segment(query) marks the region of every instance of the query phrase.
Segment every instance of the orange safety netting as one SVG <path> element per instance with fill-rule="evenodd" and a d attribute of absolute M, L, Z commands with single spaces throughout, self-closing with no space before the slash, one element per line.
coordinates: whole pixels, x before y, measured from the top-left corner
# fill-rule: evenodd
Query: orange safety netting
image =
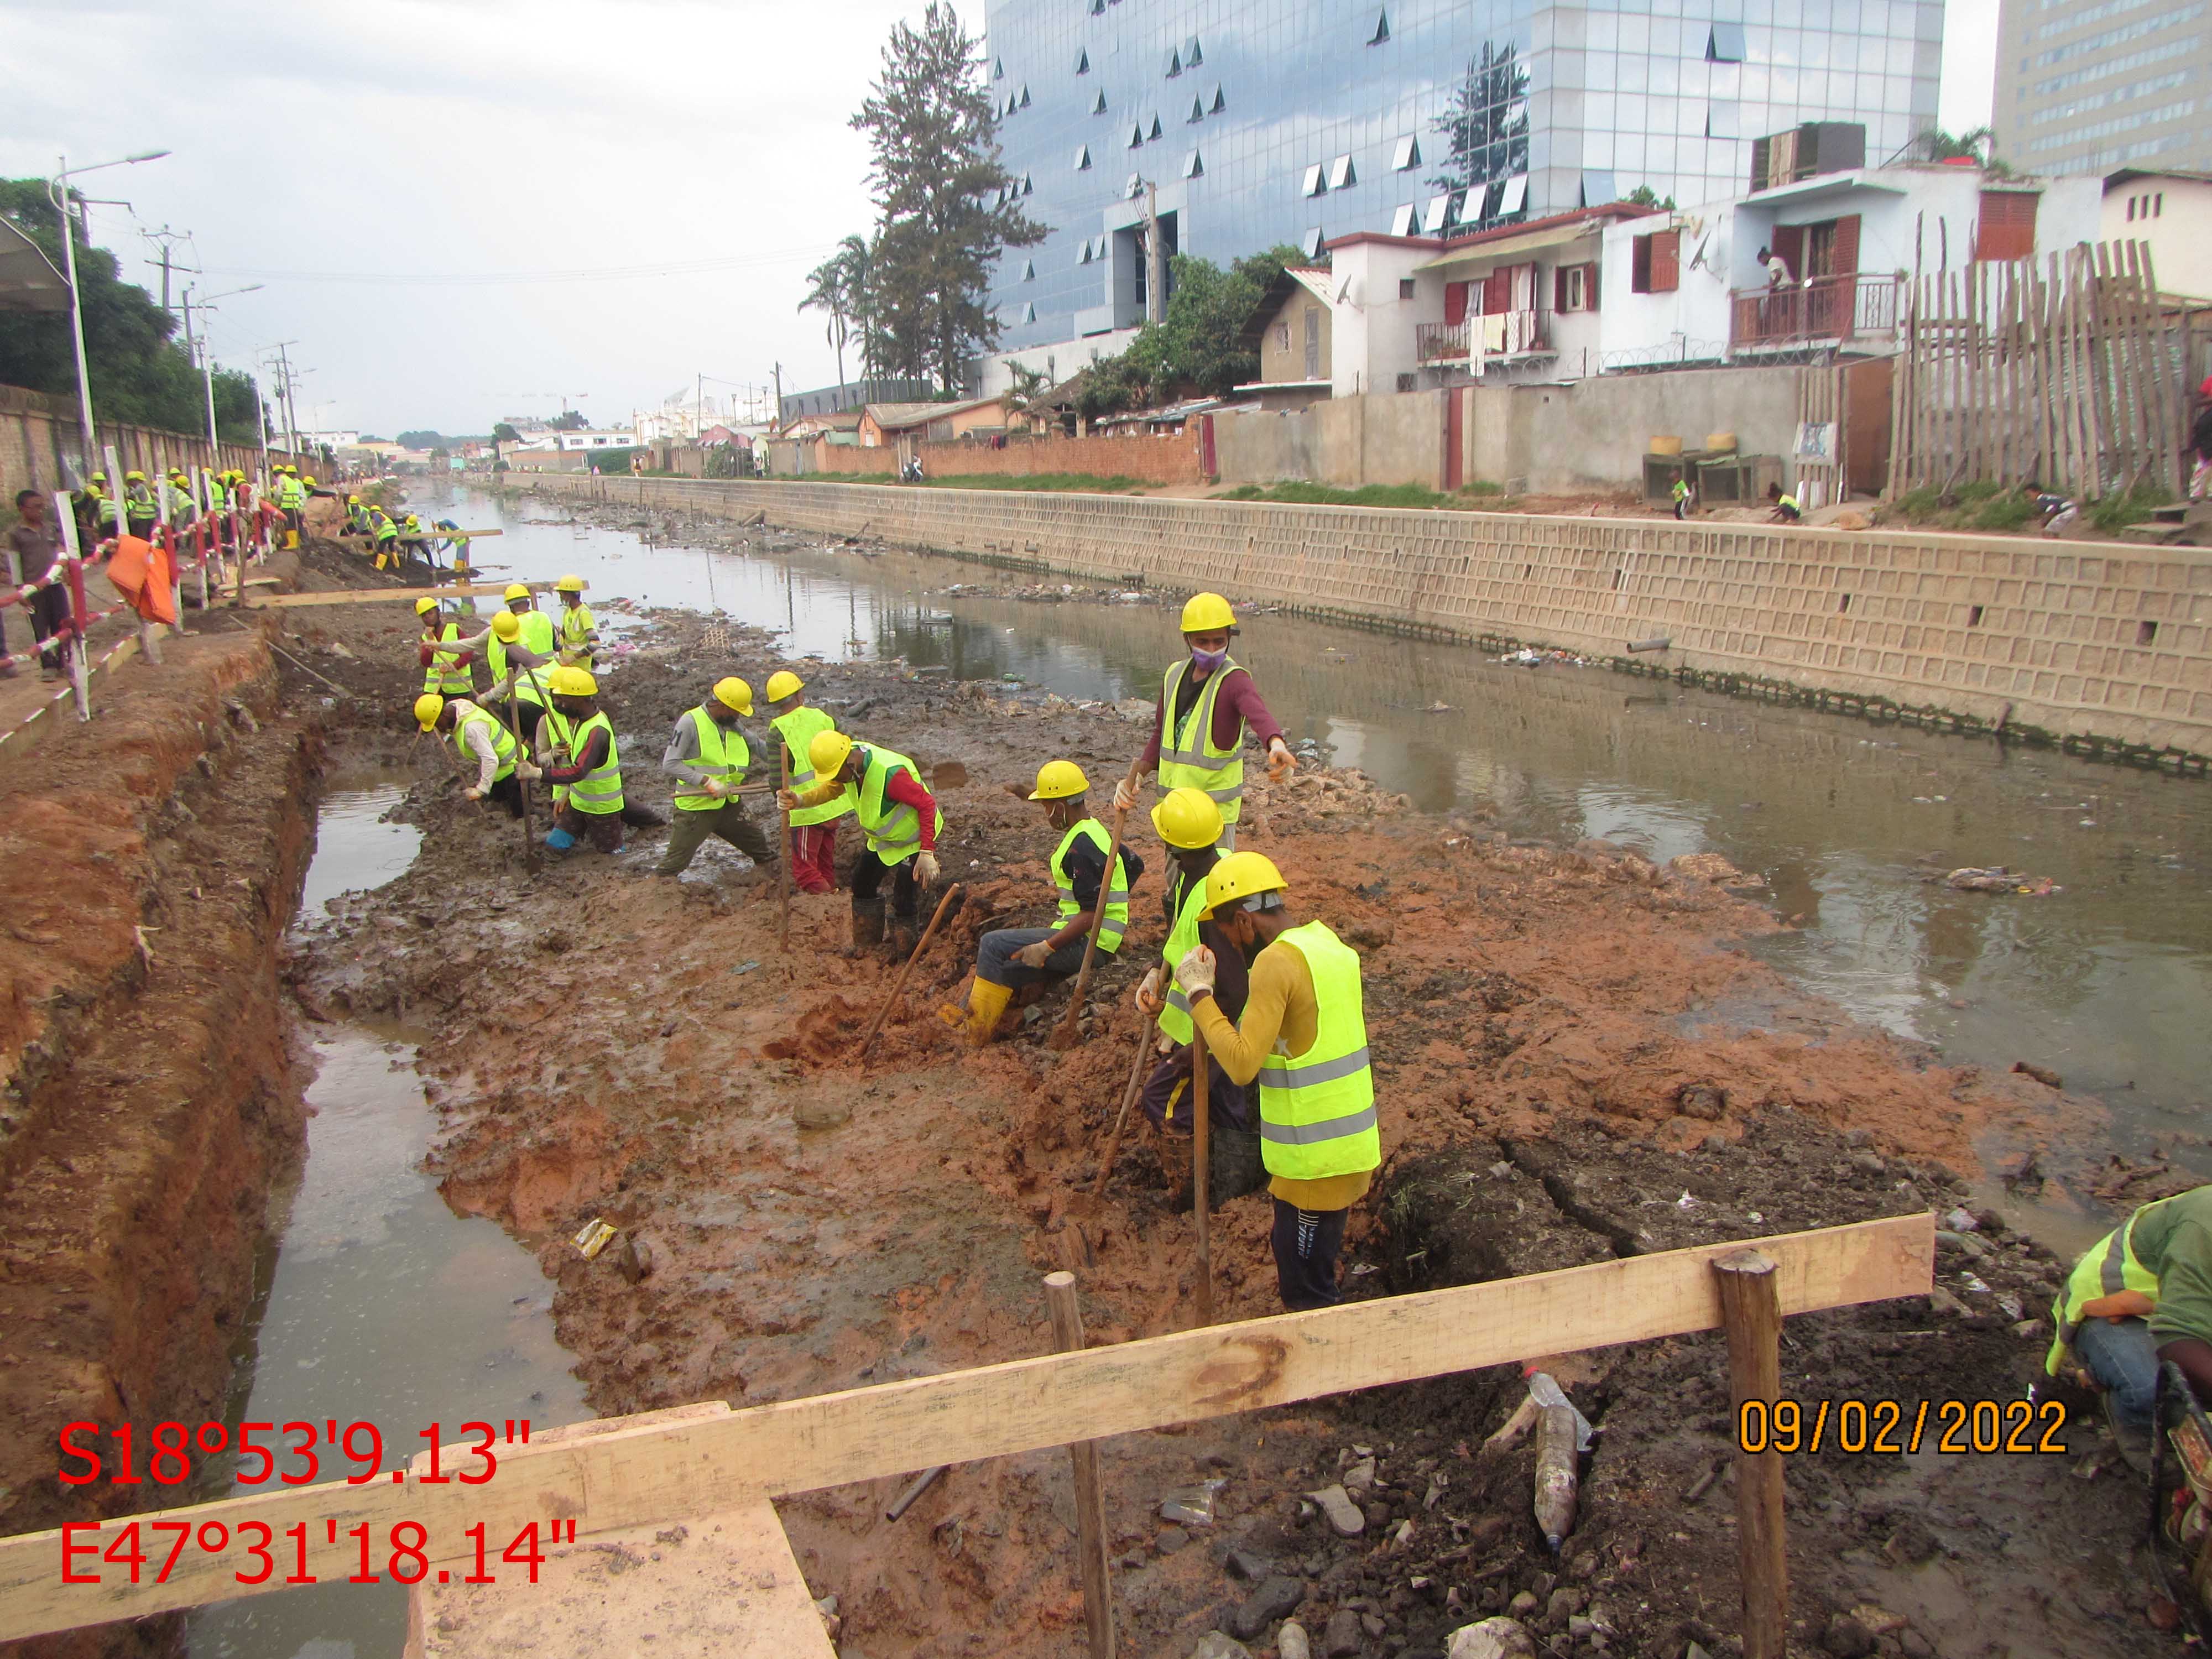
<path fill-rule="evenodd" d="M 178 620 L 172 588 L 173 578 L 168 556 L 162 549 L 144 539 L 125 534 L 118 538 L 116 549 L 106 567 L 110 582 L 145 620 L 173 624 Z"/>

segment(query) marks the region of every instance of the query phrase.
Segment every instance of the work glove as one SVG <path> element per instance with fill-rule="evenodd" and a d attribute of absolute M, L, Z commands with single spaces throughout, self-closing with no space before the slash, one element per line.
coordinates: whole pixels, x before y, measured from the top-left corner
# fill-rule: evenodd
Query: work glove
<path fill-rule="evenodd" d="M 1054 951 L 1049 940 L 1041 940 L 1019 948 L 1014 954 L 1014 960 L 1032 969 L 1042 969 Z"/>
<path fill-rule="evenodd" d="M 1125 776 L 1116 783 L 1113 796 L 1113 806 L 1116 811 L 1126 812 L 1134 810 L 1138 804 L 1137 787 L 1129 777 Z"/>
<path fill-rule="evenodd" d="M 933 852 L 922 852 L 916 856 L 915 874 L 917 884 L 925 887 L 934 886 L 939 876 L 940 865 Z"/>
<path fill-rule="evenodd" d="M 703 793 L 714 799 L 720 799 L 726 798 L 730 792 L 727 784 L 720 779 L 709 779 L 703 781 Z"/>
<path fill-rule="evenodd" d="M 1187 952 L 1175 968 L 1175 980 L 1188 997 L 1194 998 L 1201 993 L 1211 994 L 1214 988 L 1216 960 L 1210 950 L 1201 945 Z"/>
<path fill-rule="evenodd" d="M 472 801 L 477 801 L 483 799 L 485 791 L 472 786 L 464 791 L 465 798 Z"/>
<path fill-rule="evenodd" d="M 795 810 L 798 805 L 795 792 L 788 788 L 780 788 L 776 791 L 775 799 L 779 808 L 785 811 Z"/>
<path fill-rule="evenodd" d="M 536 781 L 543 777 L 543 769 L 527 760 L 518 760 L 516 767 L 516 775 L 526 781 Z"/>
<path fill-rule="evenodd" d="M 1136 989 L 1135 1007 L 1140 1015 L 1148 1018 L 1157 1017 L 1164 1006 L 1158 992 L 1161 969 L 1156 966 L 1147 973 Z"/>
<path fill-rule="evenodd" d="M 1267 756 L 1267 765 L 1271 781 L 1279 782 L 1297 768 L 1297 761 L 1282 738 L 1277 737 L 1270 740 Z"/>

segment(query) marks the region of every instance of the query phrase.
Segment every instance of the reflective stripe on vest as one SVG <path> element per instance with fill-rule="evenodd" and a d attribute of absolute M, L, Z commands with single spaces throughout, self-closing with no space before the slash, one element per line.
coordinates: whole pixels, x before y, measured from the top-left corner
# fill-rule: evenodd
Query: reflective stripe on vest
<path fill-rule="evenodd" d="M 2088 1301 L 2135 1289 L 2155 1303 L 2159 1295 L 2159 1279 L 2137 1259 L 2132 1246 L 2133 1226 L 2153 1205 L 2145 1205 L 2134 1212 L 2122 1226 L 2099 1241 L 2076 1264 L 2051 1305 L 2056 1337 L 2046 1358 L 2046 1370 L 2056 1376 L 2082 1321 L 2081 1309 Z"/>
<path fill-rule="evenodd" d="M 1212 736 L 1215 704 L 1222 684 L 1242 666 L 1229 659 L 1200 687 L 1188 716 L 1178 724 L 1176 716 L 1178 691 L 1192 665 L 1187 659 L 1167 668 L 1163 682 L 1161 740 L 1158 764 L 1158 781 L 1162 792 L 1184 787 L 1202 790 L 1219 805 L 1224 826 L 1240 821 L 1243 775 L 1242 721 L 1236 742 L 1228 750 L 1216 749 Z"/>
<path fill-rule="evenodd" d="M 471 724 L 481 723 L 489 729 L 496 761 L 494 782 L 504 781 L 514 773 L 519 745 L 504 725 L 485 710 L 471 706 L 458 714 L 453 739 L 465 764 L 475 764 L 477 757 L 467 744 L 465 735 Z"/>
<path fill-rule="evenodd" d="M 902 769 L 919 779 L 918 769 L 909 758 L 882 748 L 867 748 L 865 771 L 857 790 L 848 784 L 845 793 L 853 799 L 860 824 L 867 836 L 867 849 L 886 866 L 897 864 L 919 849 L 921 837 L 918 815 L 913 808 L 892 800 L 886 811 L 885 788 L 890 778 Z M 935 832 L 941 833 L 945 819 L 940 808 L 935 814 Z"/>
<path fill-rule="evenodd" d="M 601 711 L 575 727 L 571 740 L 571 764 L 587 745 L 592 731 L 604 731 L 609 742 L 606 760 L 567 788 L 567 803 L 579 811 L 598 815 L 617 813 L 623 809 L 624 800 L 614 731 L 607 715 Z"/>
<path fill-rule="evenodd" d="M 550 658 L 556 652 L 551 620 L 535 610 L 517 615 L 520 626 L 517 645 L 542 658 Z M 525 669 L 518 660 L 515 665 L 516 674 L 514 694 L 522 702 L 544 707 L 547 696 L 543 688 L 542 670 Z M 495 635 L 488 648 L 488 657 L 495 684 L 505 678 L 508 669 L 507 647 Z"/>
<path fill-rule="evenodd" d="M 1060 894 L 1058 917 L 1061 924 L 1082 911 L 1073 895 L 1073 883 L 1066 866 L 1066 854 L 1079 836 L 1086 837 L 1103 856 L 1113 851 L 1110 834 L 1095 819 L 1085 818 L 1069 830 L 1053 856 L 1050 866 L 1052 878 Z M 1107 953 L 1115 952 L 1127 928 L 1128 915 L 1126 868 L 1120 856 L 1115 856 L 1109 883 L 1102 883 L 1104 914 L 1097 932 L 1098 950 Z"/>
<path fill-rule="evenodd" d="M 473 689 L 472 678 L 468 670 L 459 664 L 458 653 L 436 651 L 425 672 L 423 689 L 425 692 L 449 696 L 468 695 Z M 458 625 L 448 621 L 436 638 L 443 641 L 457 641 L 459 637 Z"/>
<path fill-rule="evenodd" d="M 1317 1007 L 1317 1035 L 1305 1055 L 1292 1057 L 1277 1052 L 1264 1058 L 1257 1078 L 1264 1165 L 1270 1174 L 1296 1180 L 1319 1179 L 1374 1170 L 1381 1162 L 1358 957 L 1319 921 L 1285 932 L 1276 942 L 1298 951 L 1311 971 Z"/>
<path fill-rule="evenodd" d="M 1185 878 L 1188 886 L 1162 954 L 1166 965 L 1164 1005 L 1157 1022 L 1158 1029 L 1177 1044 L 1188 1045 L 1195 1036 L 1188 996 L 1172 980 L 1173 969 L 1184 955 L 1200 944 L 1200 912 L 1205 907 L 1205 879 Z"/>
<path fill-rule="evenodd" d="M 733 727 L 725 731 L 703 708 L 689 711 L 697 734 L 700 767 L 732 787 L 743 781 L 750 763 L 750 746 L 744 736 Z M 678 809 L 690 811 L 716 811 L 724 805 L 724 799 L 698 792 L 696 786 L 678 781 L 673 799 Z"/>
<path fill-rule="evenodd" d="M 802 705 L 771 720 L 771 726 L 781 736 L 793 759 L 788 787 L 797 792 L 813 786 L 817 775 L 808 758 L 811 739 L 822 731 L 836 729 L 834 720 L 824 710 Z M 854 809 L 850 792 L 844 792 L 823 804 L 793 809 L 789 820 L 793 828 L 805 827 L 835 821 Z"/>

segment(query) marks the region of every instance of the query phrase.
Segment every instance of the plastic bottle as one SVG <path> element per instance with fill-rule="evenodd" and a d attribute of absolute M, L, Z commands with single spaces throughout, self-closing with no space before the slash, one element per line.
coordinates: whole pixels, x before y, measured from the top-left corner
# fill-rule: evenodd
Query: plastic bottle
<path fill-rule="evenodd" d="M 1536 1461 L 1534 1486 L 1534 1512 L 1535 1521 L 1555 1554 L 1573 1528 L 1578 1487 L 1578 1459 L 1576 1411 L 1571 1405 L 1564 1403 L 1542 1409 L 1536 1431 Z"/>

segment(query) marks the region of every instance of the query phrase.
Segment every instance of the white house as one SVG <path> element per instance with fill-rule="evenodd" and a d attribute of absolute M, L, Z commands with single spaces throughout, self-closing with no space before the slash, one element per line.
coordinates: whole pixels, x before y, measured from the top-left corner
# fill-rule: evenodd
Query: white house
<path fill-rule="evenodd" d="M 2140 240 L 2148 245 L 2158 288 L 2161 293 L 2212 301 L 2212 173 L 2128 169 L 2108 174 L 2103 181 L 2101 239 L 2106 241 Z"/>

